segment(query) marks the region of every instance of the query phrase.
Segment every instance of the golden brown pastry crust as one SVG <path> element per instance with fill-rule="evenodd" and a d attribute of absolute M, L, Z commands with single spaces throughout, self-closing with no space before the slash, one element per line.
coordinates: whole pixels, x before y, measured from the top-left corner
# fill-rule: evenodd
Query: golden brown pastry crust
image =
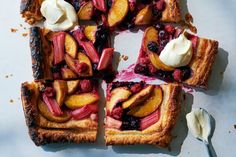
<path fill-rule="evenodd" d="M 96 140 L 97 132 L 97 126 L 98 126 L 97 122 L 93 121 L 89 119 L 79 120 L 80 121 L 69 120 L 68 122 L 60 123 L 53 122 L 49 121 L 42 116 L 38 110 L 37 104 L 38 100 L 39 93 L 37 85 L 37 83 L 23 83 L 22 85 L 21 92 L 21 96 L 26 122 L 27 125 L 29 130 L 29 134 L 31 138 L 37 146 L 42 145 L 44 145 L 50 143 L 55 143 L 72 142 L 76 143 L 87 142 L 93 142 Z"/>
<path fill-rule="evenodd" d="M 177 23 L 181 21 L 182 19 L 180 11 L 179 2 L 178 0 L 165 0 L 166 6 L 165 10 L 162 12 L 162 16 L 160 20 L 162 22 L 175 22 Z"/>
<path fill-rule="evenodd" d="M 133 144 L 152 144 L 161 147 L 167 147 L 170 143 L 172 139 L 171 133 L 172 127 L 176 124 L 177 120 L 178 113 L 180 112 L 181 94 L 181 86 L 180 86 L 176 84 L 164 84 L 166 85 L 161 85 L 161 86 L 163 90 L 163 101 L 161 105 L 161 116 L 159 121 L 155 124 L 142 131 L 121 131 L 116 129 L 106 128 L 105 131 L 105 136 L 106 144 L 109 145 L 120 144 L 118 145 Z"/>
<path fill-rule="evenodd" d="M 218 51 L 218 41 L 202 38 L 198 38 L 198 40 L 196 52 L 195 51 L 192 60 L 189 65 L 191 68 L 193 72 L 193 75 L 187 80 L 182 83 L 187 84 L 185 85 L 190 86 L 200 88 L 207 89 L 208 82 L 208 78 L 209 78 L 213 63 L 214 63 L 215 57 Z"/>

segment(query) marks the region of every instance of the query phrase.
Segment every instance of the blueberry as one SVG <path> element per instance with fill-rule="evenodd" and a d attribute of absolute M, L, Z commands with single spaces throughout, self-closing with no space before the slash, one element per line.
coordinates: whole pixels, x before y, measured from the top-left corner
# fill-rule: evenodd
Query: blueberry
<path fill-rule="evenodd" d="M 150 51 L 157 53 L 158 51 L 158 46 L 156 42 L 152 41 L 150 41 L 147 46 Z"/>
<path fill-rule="evenodd" d="M 123 114 L 122 121 L 122 130 L 139 130 L 140 126 L 140 119 L 137 118 L 132 116 L 129 116 L 125 114 Z"/>
<path fill-rule="evenodd" d="M 74 8 L 75 8 L 76 12 L 78 12 L 80 8 L 80 5 L 79 0 L 71 0 L 71 3 Z"/>

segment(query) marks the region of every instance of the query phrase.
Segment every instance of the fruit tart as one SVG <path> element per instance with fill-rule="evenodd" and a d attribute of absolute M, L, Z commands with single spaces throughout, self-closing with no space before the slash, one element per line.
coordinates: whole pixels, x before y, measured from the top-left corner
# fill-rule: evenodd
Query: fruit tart
<path fill-rule="evenodd" d="M 43 19 L 43 15 L 48 21 L 48 19 L 52 21 L 51 24 L 59 22 L 62 16 L 66 16 L 65 12 L 69 13 L 74 12 L 73 15 L 77 14 L 77 18 L 81 21 L 82 20 L 86 20 L 101 21 L 106 22 L 108 26 L 113 27 L 118 25 L 123 26 L 126 28 L 130 28 L 135 25 L 146 25 L 156 21 L 167 22 L 180 22 L 181 18 L 178 0 L 52 0 L 49 2 L 51 0 L 34 0 L 36 1 L 28 0 L 21 0 L 21 13 L 23 18 L 30 24 L 32 24 Z M 66 8 L 70 8 L 69 12 L 66 11 Z M 50 17 L 46 16 L 50 14 Z M 53 9 L 54 11 L 49 12 Z"/>
<path fill-rule="evenodd" d="M 40 82 L 36 82 L 30 83 L 26 82 L 22 84 L 21 93 L 22 103 L 25 115 L 26 123 L 28 127 L 30 136 L 33 141 L 37 146 L 52 143 L 75 142 L 75 143 L 86 142 L 94 142 L 96 139 L 98 124 L 98 105 L 99 97 L 97 89 L 97 82 L 92 80 L 87 80 L 72 80 L 71 81 L 59 80 Z"/>
<path fill-rule="evenodd" d="M 176 82 L 181 83 L 187 86 L 206 89 L 207 87 L 208 81 L 214 60 L 216 55 L 218 51 L 218 41 L 202 38 L 199 37 L 193 34 L 191 34 L 180 28 L 174 26 L 170 24 L 162 25 L 157 23 L 157 25 L 150 27 L 146 29 L 143 36 L 141 48 L 139 54 L 138 59 L 135 66 L 134 72 L 148 76 L 154 76 L 165 81 L 170 82 Z"/>
<path fill-rule="evenodd" d="M 34 27 L 30 28 L 30 46 L 31 50 L 32 62 L 33 75 L 35 80 L 52 80 L 59 79 L 68 80 L 80 78 L 87 78 L 96 77 L 103 78 L 108 81 L 108 80 L 113 78 L 114 74 L 114 70 L 112 64 L 113 55 L 114 49 L 109 46 L 109 32 L 106 27 L 102 25 L 94 26 L 93 25 L 93 29 L 89 28 L 90 29 L 81 28 L 68 32 L 62 31 L 58 32 L 54 32 L 44 29 L 38 27 Z"/>
<path fill-rule="evenodd" d="M 119 144 L 119 145 L 130 144 L 150 144 L 155 145 L 161 147 L 167 147 L 170 143 L 172 139 L 171 132 L 172 129 L 176 123 L 178 114 L 180 112 L 181 94 L 181 86 L 174 84 L 153 85 L 142 82 L 114 82 L 109 84 L 107 89 L 106 106 L 105 134 L 106 145 L 110 145 Z"/>

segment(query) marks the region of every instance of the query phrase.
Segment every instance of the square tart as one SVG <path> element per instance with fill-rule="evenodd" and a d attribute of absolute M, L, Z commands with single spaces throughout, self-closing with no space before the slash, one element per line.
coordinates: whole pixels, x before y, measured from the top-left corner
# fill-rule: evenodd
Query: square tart
<path fill-rule="evenodd" d="M 35 80 L 53 80 L 58 79 L 69 80 L 73 79 L 96 78 L 102 78 L 106 80 L 112 79 L 114 76 L 114 70 L 112 64 L 114 49 L 109 47 L 109 32 L 107 32 L 107 28 L 101 25 L 92 28 L 88 25 L 89 29 L 86 27 L 80 27 L 74 31 L 66 32 L 63 31 L 59 32 L 54 32 L 44 29 L 38 27 L 34 27 L 30 28 L 30 48 L 31 52 L 32 64 L 33 76 Z M 106 39 L 103 43 L 98 42 L 94 41 L 96 33 L 105 35 Z M 95 28 L 95 32 L 93 31 Z"/>
<path fill-rule="evenodd" d="M 76 80 L 70 81 L 56 80 L 52 82 L 34 82 L 30 83 L 26 82 L 22 84 L 21 90 L 21 94 L 22 104 L 25 116 L 26 123 L 28 127 L 29 135 L 33 142 L 38 146 L 47 144 L 52 143 L 60 143 L 71 142 L 75 143 L 88 142 L 93 142 L 96 140 L 98 125 L 98 105 L 99 97 L 97 92 L 97 88 L 96 81 L 84 80 Z M 94 84 L 89 87 L 87 85 L 87 92 L 85 89 L 85 84 L 88 83 Z M 90 100 L 81 97 L 86 97 L 90 97 Z M 53 95 L 49 95 L 53 93 Z"/>
<path fill-rule="evenodd" d="M 176 125 L 178 115 L 180 111 L 181 100 L 182 90 L 180 85 L 174 84 L 150 85 L 146 84 L 143 82 L 136 83 L 132 82 L 115 82 L 108 85 L 107 94 L 106 112 L 105 129 L 105 140 L 107 145 L 115 145 L 138 144 L 149 144 L 154 145 L 160 147 L 167 147 L 170 143 L 172 139 L 171 132 L 172 128 Z M 129 101 L 135 97 L 137 99 L 130 105 Z M 125 91 L 119 91 L 120 89 Z M 139 95 L 137 98 L 137 93 Z"/>
<path fill-rule="evenodd" d="M 159 58 L 159 55 L 165 46 L 160 43 L 167 43 L 171 40 L 176 38 L 183 32 L 183 28 L 177 28 L 170 24 L 165 25 L 159 25 L 158 28 L 154 27 L 148 27 L 145 31 L 143 37 L 142 43 L 137 61 L 134 69 L 135 73 L 142 74 L 148 76 L 154 76 L 158 78 L 167 82 L 175 82 L 183 84 L 187 86 L 198 88 L 207 89 L 208 81 L 216 55 L 218 51 L 218 41 L 199 37 L 195 35 L 185 31 L 185 37 L 192 42 L 193 54 L 190 62 L 187 66 L 176 68 L 166 66 Z M 147 46 L 149 42 L 151 42 L 154 41 L 157 45 L 159 50 L 155 53 L 150 51 Z M 165 39 L 161 40 L 160 38 L 160 34 L 157 33 L 161 31 L 165 31 L 165 33 L 161 33 L 167 35 L 167 42 Z M 178 69 L 181 73 L 182 78 L 178 78 L 175 73 Z M 158 42 L 155 41 L 154 36 L 157 36 Z"/>
<path fill-rule="evenodd" d="M 69 2 L 75 9 L 77 13 L 79 20 L 91 20 L 100 21 L 106 17 L 106 20 L 109 26 L 112 27 L 116 26 L 124 21 L 125 26 L 135 20 L 133 18 L 140 19 L 139 22 L 134 22 L 138 25 L 144 25 L 159 21 L 162 22 L 180 22 L 182 18 L 181 17 L 179 4 L 179 0 L 161 0 L 160 4 L 156 5 L 154 0 L 149 3 L 136 3 L 126 0 L 116 0 L 116 5 L 115 3 L 109 4 L 105 2 L 101 3 L 105 3 L 103 8 L 99 7 L 99 5 L 96 5 L 91 1 L 80 0 L 79 3 L 83 4 L 79 7 L 75 4 Z M 20 12 L 25 21 L 31 25 L 40 21 L 44 19 L 40 11 L 41 5 L 44 0 L 21 0 L 20 8 Z M 156 20 L 152 20 L 154 15 L 150 17 L 150 12 L 146 10 L 141 11 L 143 8 L 148 7 L 153 10 L 153 6 L 158 6 L 159 10 L 154 13 L 158 16 Z M 117 14 L 112 11 L 119 7 L 123 12 L 121 18 L 118 14 L 114 22 L 110 22 L 109 17 L 111 13 L 115 15 Z M 130 12 L 132 12 L 132 18 L 128 17 Z M 93 11 L 91 13 L 91 9 L 87 9 L 93 7 Z M 105 15 L 103 18 L 101 13 Z"/>

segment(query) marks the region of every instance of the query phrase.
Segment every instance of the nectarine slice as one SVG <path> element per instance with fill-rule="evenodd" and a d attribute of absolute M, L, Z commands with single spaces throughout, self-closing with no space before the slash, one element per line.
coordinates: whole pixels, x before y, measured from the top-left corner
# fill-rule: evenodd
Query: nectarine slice
<path fill-rule="evenodd" d="M 87 39 L 88 39 L 94 43 L 96 39 L 95 36 L 97 30 L 97 26 L 91 26 L 93 25 L 89 26 L 86 26 L 84 29 L 84 33 Z"/>
<path fill-rule="evenodd" d="M 79 19 L 82 20 L 90 20 L 92 18 L 93 12 L 93 5 L 92 1 L 89 1 L 87 2 L 83 5 L 80 7 L 80 9 L 77 14 Z"/>
<path fill-rule="evenodd" d="M 65 50 L 71 57 L 75 58 L 77 54 L 77 50 L 78 48 L 77 43 L 73 37 L 67 33 L 66 32 L 65 39 Z"/>
<path fill-rule="evenodd" d="M 68 91 L 67 85 L 66 81 L 62 80 L 56 80 L 53 82 L 53 86 L 56 93 L 56 100 L 59 106 L 62 106 L 64 101 L 64 97 L 65 98 Z"/>
<path fill-rule="evenodd" d="M 65 82 L 67 83 L 68 93 L 69 94 L 73 94 L 75 92 L 79 85 L 80 81 L 78 80 L 73 80 Z"/>
<path fill-rule="evenodd" d="M 151 51 L 149 51 L 147 46 L 149 42 L 152 42 L 150 41 L 158 43 L 158 31 L 153 27 L 149 27 L 145 30 L 143 39 L 142 43 L 144 44 L 142 46 L 145 52 L 149 53 Z"/>
<path fill-rule="evenodd" d="M 76 74 L 71 70 L 68 68 L 62 68 L 61 70 L 61 74 L 63 79 L 73 79 L 77 78 L 77 74 Z"/>
<path fill-rule="evenodd" d="M 145 7 L 141 10 L 140 10 L 136 16 L 135 21 L 135 25 L 146 25 L 150 23 L 152 19 L 153 16 L 152 11 L 152 7 L 149 5 L 148 5 Z"/>
<path fill-rule="evenodd" d="M 80 73 L 80 76 L 85 77 L 89 77 L 93 75 L 93 71 L 91 61 L 90 60 L 84 53 L 80 52 L 78 54 L 78 63 L 82 63 L 82 62 L 87 64 L 88 68 L 88 70 L 84 73 Z"/>

